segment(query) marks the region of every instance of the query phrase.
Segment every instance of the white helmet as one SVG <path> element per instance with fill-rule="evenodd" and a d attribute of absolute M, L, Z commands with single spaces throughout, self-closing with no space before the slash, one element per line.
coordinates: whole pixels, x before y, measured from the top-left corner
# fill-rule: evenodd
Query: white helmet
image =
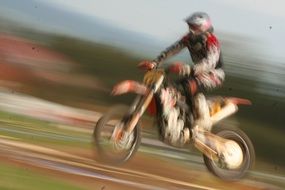
<path fill-rule="evenodd" d="M 192 15 L 185 19 L 186 22 L 189 26 L 190 30 L 196 34 L 205 32 L 212 28 L 212 24 L 210 18 L 207 13 L 201 12 L 196 12 L 192 14 Z"/>

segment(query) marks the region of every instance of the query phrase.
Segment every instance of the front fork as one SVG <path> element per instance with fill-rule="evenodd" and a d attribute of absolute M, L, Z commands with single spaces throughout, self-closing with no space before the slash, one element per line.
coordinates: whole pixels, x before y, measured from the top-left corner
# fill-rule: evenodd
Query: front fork
<path fill-rule="evenodd" d="M 137 105 L 132 105 L 135 106 L 135 109 L 131 115 L 131 117 L 127 123 L 124 131 L 125 135 L 127 135 L 131 134 L 137 124 L 139 120 L 146 110 L 150 103 L 153 98 L 154 95 L 157 91 L 161 85 L 163 81 L 164 77 L 162 74 L 157 81 L 147 90 L 145 95 L 142 97 L 141 101 L 138 102 Z"/>
<path fill-rule="evenodd" d="M 131 133 L 133 131 L 139 120 L 144 113 L 151 101 L 153 97 L 154 93 L 152 90 L 149 90 L 147 93 L 138 104 L 135 109 L 131 115 L 131 117 L 127 123 L 127 124 L 124 131 L 127 135 Z"/>
<path fill-rule="evenodd" d="M 148 91 L 144 96 L 137 96 L 130 108 L 120 123 L 115 128 L 112 134 L 111 138 L 115 145 L 120 149 L 128 149 L 132 140 L 132 133 L 136 126 L 141 116 L 142 116 L 150 102 L 152 98 L 154 93 L 152 91 Z"/>

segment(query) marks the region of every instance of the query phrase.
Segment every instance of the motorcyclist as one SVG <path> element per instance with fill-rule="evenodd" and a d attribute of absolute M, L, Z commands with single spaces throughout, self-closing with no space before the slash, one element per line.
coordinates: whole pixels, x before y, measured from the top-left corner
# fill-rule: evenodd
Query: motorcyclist
<path fill-rule="evenodd" d="M 214 89 L 222 85 L 225 75 L 223 69 L 223 63 L 221 55 L 220 43 L 213 32 L 213 27 L 210 18 L 207 13 L 201 12 L 195 12 L 187 18 L 185 20 L 189 27 L 189 32 L 172 45 L 164 50 L 157 58 L 152 61 L 142 61 L 139 66 L 145 69 L 153 69 L 168 58 L 180 52 L 185 46 L 189 50 L 193 63 L 194 63 L 192 67 L 188 64 L 176 63 L 172 64 L 168 69 L 171 71 L 183 76 L 184 80 L 182 82 L 186 90 L 186 94 L 192 97 L 187 97 L 188 99 L 193 97 L 194 102 L 193 109 L 197 116 L 195 119 L 196 125 L 205 129 L 209 130 L 211 127 L 210 117 L 208 109 L 209 109 L 203 92 Z M 183 132 L 185 142 L 189 137 L 189 129 L 185 128 Z"/>

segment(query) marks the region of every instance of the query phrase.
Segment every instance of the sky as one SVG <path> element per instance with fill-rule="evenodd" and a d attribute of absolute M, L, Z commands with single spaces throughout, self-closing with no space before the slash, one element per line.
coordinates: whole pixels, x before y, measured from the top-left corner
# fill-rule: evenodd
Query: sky
<path fill-rule="evenodd" d="M 54 4 L 61 8 L 72 10 L 86 15 L 99 17 L 105 20 L 122 27 L 156 36 L 167 37 L 174 34 L 181 29 L 186 29 L 186 27 L 183 23 L 183 19 L 195 11 L 207 11 L 219 28 L 241 32 L 248 29 L 242 29 L 239 26 L 240 22 L 243 22 L 242 27 L 247 26 L 250 24 L 258 26 L 260 25 L 268 26 L 271 24 L 265 22 L 270 21 L 274 22 L 274 18 L 285 19 L 285 13 L 282 7 L 285 5 L 284 0 L 238 0 L 203 0 L 199 1 L 191 0 L 121 0 L 76 0 L 38 0 Z M 171 30 L 165 33 L 165 29 L 169 29 Z M 251 21 L 257 22 L 259 23 L 251 23 Z M 229 25 L 226 23 L 232 23 Z M 247 28 L 251 30 L 251 27 Z"/>
<path fill-rule="evenodd" d="M 268 51 L 272 57 L 283 57 L 285 53 L 283 46 L 280 42 L 280 38 L 285 32 L 285 11 L 282 10 L 285 5 L 285 0 L 198 0 L 119 0 L 36 0 L 53 5 L 60 9 L 66 9 L 91 17 L 102 18 L 105 22 L 127 30 L 138 32 L 154 37 L 162 41 L 170 43 L 177 40 L 180 36 L 187 32 L 187 27 L 183 20 L 195 11 L 205 11 L 210 15 L 216 31 L 227 32 L 234 33 L 251 37 L 261 39 L 264 47 L 264 51 Z"/>
<path fill-rule="evenodd" d="M 63 10 L 86 16 L 89 19 L 102 19 L 105 23 L 127 30 L 136 32 L 147 35 L 160 41 L 165 42 L 165 44 L 171 44 L 187 32 L 188 29 L 183 20 L 195 11 L 203 11 L 208 13 L 212 20 L 216 32 L 237 34 L 259 42 L 256 46 L 269 55 L 277 59 L 281 57 L 285 59 L 285 49 L 280 41 L 285 32 L 285 11 L 282 10 L 285 5 L 285 0 L 198 0 L 106 0 L 31 0 L 31 2 L 45 3 L 59 10 Z M 17 14 L 19 18 L 27 16 L 24 12 L 20 13 L 10 8 L 10 15 L 15 17 Z M 26 6 L 21 2 L 13 1 L 10 3 L 4 0 L 4 4 L 10 4 L 10 7 L 20 6 Z M 54 29 L 59 31 L 64 30 L 63 26 L 55 26 Z M 69 24 L 77 25 L 68 19 Z M 40 20 L 40 18 L 32 18 L 29 20 Z M 38 14 L 33 17 L 42 16 Z M 89 29 L 96 30 L 94 28 Z"/>

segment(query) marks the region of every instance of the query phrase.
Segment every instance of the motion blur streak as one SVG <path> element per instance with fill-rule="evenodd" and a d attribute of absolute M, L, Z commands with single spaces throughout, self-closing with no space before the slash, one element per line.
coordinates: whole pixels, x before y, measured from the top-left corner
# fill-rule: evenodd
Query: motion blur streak
<path fill-rule="evenodd" d="M 91 160 L 66 153 L 51 149 L 30 144 L 14 142 L 10 140 L 0 140 L 0 144 L 3 145 L 9 146 L 8 152 L 7 156 L 13 152 L 13 148 L 16 148 L 14 153 L 21 156 L 15 160 L 33 165 L 46 168 L 83 176 L 110 181 L 136 187 L 136 188 L 149 189 L 166 189 L 160 187 L 143 184 L 116 178 L 110 176 L 99 174 L 98 171 L 103 172 L 109 172 L 116 173 L 122 175 L 137 177 L 142 177 L 142 176 L 161 181 L 168 182 L 198 189 L 209 190 L 217 190 L 217 189 L 186 182 L 176 180 L 146 173 L 123 169 L 117 168 L 103 169 L 108 167 L 98 164 Z M 64 160 L 57 157 L 62 157 L 66 158 Z M 38 152 L 38 154 L 32 152 L 34 151 Z M 21 152 L 22 149 L 25 152 Z M 94 171 L 90 171 L 91 168 Z M 117 169 L 117 172 L 113 171 Z"/>
<path fill-rule="evenodd" d="M 228 1 L 220 0 L 190 1 L 186 0 L 176 1 L 137 1 L 125 0 L 121 1 L 107 0 L 103 1 L 95 0 L 74 1 L 62 0 L 1 0 L 0 5 L 0 161 L 0 187 L 4 189 L 22 189 L 37 190 L 42 188 L 75 190 L 90 189 L 133 189 L 137 187 L 143 189 L 178 189 L 182 187 L 186 189 L 284 189 L 285 161 L 284 115 L 285 111 L 285 49 L 282 41 L 284 34 L 284 4 L 282 0 L 264 1 Z M 157 142 L 157 128 L 152 128 L 153 119 L 145 115 L 142 120 L 143 132 L 142 146 L 131 162 L 121 168 L 100 165 L 93 160 L 92 132 L 98 119 L 110 106 L 119 102 L 130 105 L 131 95 L 116 97 L 110 96 L 113 87 L 117 82 L 129 79 L 141 81 L 144 73 L 135 67 L 142 60 L 152 60 L 168 45 L 185 33 L 188 29 L 183 21 L 191 12 L 204 10 L 211 16 L 217 35 L 221 41 L 226 77 L 224 86 L 208 95 L 232 96 L 249 99 L 253 105 L 246 108 L 240 105 L 238 114 L 223 123 L 216 125 L 239 126 L 252 140 L 256 153 L 255 167 L 244 180 L 234 183 L 223 182 L 210 175 L 201 164 L 203 160 L 190 148 L 179 150 Z M 166 65 L 174 61 L 189 63 L 189 54 L 182 54 L 168 61 Z M 62 170 L 60 177 L 50 170 Z M 40 171 L 34 169 L 32 164 L 36 164 Z M 77 172 L 85 176 L 72 175 Z M 14 162 L 22 159 L 23 163 Z M 145 15 L 146 9 L 150 14 Z"/>

